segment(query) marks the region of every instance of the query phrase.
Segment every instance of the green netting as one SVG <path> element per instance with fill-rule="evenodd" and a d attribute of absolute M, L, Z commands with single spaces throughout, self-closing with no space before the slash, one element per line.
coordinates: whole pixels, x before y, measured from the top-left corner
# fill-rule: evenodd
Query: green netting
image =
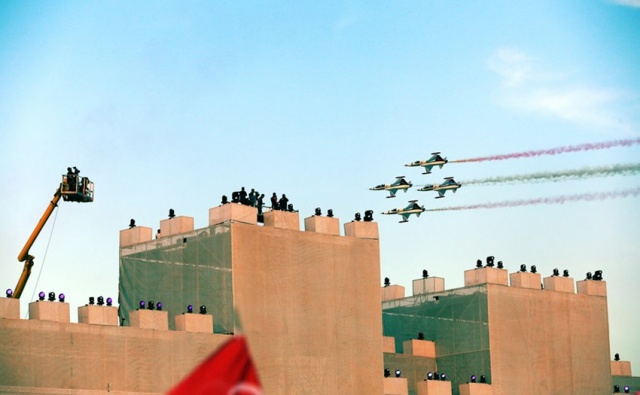
<path fill-rule="evenodd" d="M 124 325 L 128 325 L 130 311 L 137 309 L 141 300 L 146 301 L 162 302 L 164 310 L 168 311 L 169 319 L 169 328 L 174 329 L 174 316 L 186 312 L 188 305 L 193 305 L 196 314 L 200 305 L 205 305 L 208 313 L 214 316 L 214 333 L 228 333 L 234 331 L 234 319 L 232 298 L 231 245 L 230 223 L 226 223 L 176 236 L 169 236 L 120 249 L 119 286 L 119 315 L 124 321 Z"/>
<path fill-rule="evenodd" d="M 458 385 L 469 381 L 471 374 L 485 375 L 490 382 L 490 371 L 487 286 L 476 286 L 444 291 L 436 294 L 424 294 L 386 302 L 383 303 L 383 332 L 385 336 L 394 336 L 397 350 L 402 353 L 402 343 L 407 340 L 416 339 L 419 332 L 423 332 L 425 339 L 434 341 L 436 346 L 436 370 L 441 373 L 445 373 L 452 383 L 453 395 L 459 394 Z M 408 359 L 416 366 L 404 367 L 408 371 L 416 371 L 417 380 L 423 380 L 428 370 L 419 371 L 426 365 L 422 358 Z M 415 381 L 409 380 L 409 394 L 416 394 Z M 390 357 L 385 355 L 385 364 L 395 361 Z M 433 297 L 438 295 L 438 301 Z M 394 366 L 387 366 L 393 370 Z"/>

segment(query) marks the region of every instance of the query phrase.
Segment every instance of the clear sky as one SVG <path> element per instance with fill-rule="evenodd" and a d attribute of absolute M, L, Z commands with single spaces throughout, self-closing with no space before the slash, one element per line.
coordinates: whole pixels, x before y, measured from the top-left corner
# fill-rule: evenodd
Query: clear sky
<path fill-rule="evenodd" d="M 428 268 L 430 275 L 444 277 L 447 289 L 464 286 L 464 271 L 474 267 L 476 259 L 493 255 L 513 273 L 522 264 L 535 265 L 544 278 L 555 268 L 567 269 L 577 281 L 599 268 L 608 286 L 611 350 L 640 369 L 640 274 L 640 208 L 638 172 L 604 176 L 589 175 L 561 182 L 529 182 L 466 186 L 435 201 L 433 192 L 418 192 L 416 187 L 392 200 L 368 188 L 403 175 L 416 185 L 441 182 L 443 177 L 454 176 L 458 181 L 616 165 L 638 165 L 640 145 L 499 161 L 450 163 L 428 175 L 402 165 L 439 151 L 451 160 L 640 137 L 640 0 L 440 1 L 390 2 L 351 1 L 345 2 L 0 1 L 0 175 L 4 216 L 0 222 L 0 279 L 4 288 L 14 287 L 23 266 L 15 259 L 55 191 L 67 166 L 76 166 L 96 183 L 94 204 L 61 203 L 31 251 L 37 262 L 22 299 L 23 313 L 34 291 L 65 292 L 73 311 L 91 296 L 118 296 L 118 234 L 134 217 L 138 224 L 157 228 L 172 207 L 178 215 L 194 216 L 197 229 L 207 226 L 208 210 L 243 185 L 268 195 L 285 193 L 304 219 L 320 206 L 325 214 L 330 207 L 343 223 L 371 208 L 380 227 L 381 274 L 411 291 L 411 281 Z M 405 224 L 379 213 L 416 199 L 428 209 L 606 192 L 602 199 L 501 208 L 427 212 Z M 615 192 L 632 189 L 624 198 Z"/>

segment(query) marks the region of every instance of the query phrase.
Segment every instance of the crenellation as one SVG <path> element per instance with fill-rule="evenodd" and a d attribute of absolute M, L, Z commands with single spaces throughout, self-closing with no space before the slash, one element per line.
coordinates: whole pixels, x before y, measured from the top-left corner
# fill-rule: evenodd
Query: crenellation
<path fill-rule="evenodd" d="M 334 217 L 330 217 L 314 215 L 310 217 L 305 218 L 304 222 L 305 226 L 305 231 L 310 232 L 320 233 L 334 235 L 340 235 L 340 228 L 339 219 Z"/>

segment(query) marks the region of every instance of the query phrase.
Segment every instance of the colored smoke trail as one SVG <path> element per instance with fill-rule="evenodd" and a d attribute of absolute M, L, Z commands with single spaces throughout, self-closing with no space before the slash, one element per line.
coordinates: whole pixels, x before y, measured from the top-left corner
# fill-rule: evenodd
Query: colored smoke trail
<path fill-rule="evenodd" d="M 606 177 L 620 175 L 632 175 L 640 173 L 640 164 L 616 164 L 614 165 L 604 166 L 591 168 L 587 167 L 579 169 L 553 172 L 542 172 L 526 174 L 497 177 L 491 177 L 479 179 L 474 179 L 460 182 L 464 185 L 487 185 L 503 183 L 507 183 L 544 182 L 548 181 L 555 182 L 595 177 Z"/>
<path fill-rule="evenodd" d="M 611 192 L 590 193 L 571 195 L 565 195 L 554 197 L 541 198 L 525 200 L 505 201 L 501 202 L 485 203 L 473 205 L 449 207 L 434 209 L 428 209 L 425 211 L 456 211 L 463 210 L 486 209 L 535 205 L 542 204 L 563 204 L 568 202 L 585 201 L 600 201 L 610 199 L 630 197 L 636 197 L 640 195 L 640 187 L 637 188 Z"/>
<path fill-rule="evenodd" d="M 586 151 L 613 148 L 614 147 L 626 147 L 638 144 L 640 144 L 640 138 L 630 139 L 618 140 L 596 143 L 589 143 L 578 145 L 558 147 L 549 149 L 529 151 L 506 154 L 488 156 L 449 161 L 449 163 L 457 163 L 474 162 L 491 161 L 542 156 L 545 155 L 556 155 L 565 153 Z"/>

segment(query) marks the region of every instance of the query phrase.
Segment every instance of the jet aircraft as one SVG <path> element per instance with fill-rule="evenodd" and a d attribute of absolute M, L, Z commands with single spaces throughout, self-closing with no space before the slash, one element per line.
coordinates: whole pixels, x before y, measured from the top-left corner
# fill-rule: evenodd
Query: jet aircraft
<path fill-rule="evenodd" d="M 434 152 L 430 158 L 426 160 L 418 160 L 404 165 L 407 167 L 416 167 L 420 166 L 425 168 L 425 172 L 421 174 L 430 174 L 431 170 L 434 166 L 438 166 L 442 168 L 444 164 L 448 163 L 447 158 L 443 158 L 440 154 L 440 152 Z"/>
<path fill-rule="evenodd" d="M 439 194 L 436 198 L 443 198 L 447 190 L 451 190 L 455 193 L 463 184 L 458 183 L 451 177 L 446 177 L 444 182 L 440 184 L 433 184 L 427 185 L 417 190 L 420 191 L 435 191 Z"/>
<path fill-rule="evenodd" d="M 417 217 L 419 217 L 421 213 L 425 211 L 424 206 L 417 205 L 417 200 L 409 200 L 409 205 L 404 208 L 397 208 L 382 212 L 381 214 L 389 215 L 394 214 L 401 215 L 403 218 L 403 220 L 398 222 L 403 223 L 408 222 L 408 219 L 411 214 L 416 214 Z"/>
<path fill-rule="evenodd" d="M 398 176 L 396 181 L 391 184 L 381 184 L 369 189 L 376 191 L 380 190 L 384 190 L 389 191 L 390 195 L 386 198 L 394 198 L 398 190 L 404 190 L 405 192 L 412 187 L 412 183 L 405 180 L 403 176 Z"/>

